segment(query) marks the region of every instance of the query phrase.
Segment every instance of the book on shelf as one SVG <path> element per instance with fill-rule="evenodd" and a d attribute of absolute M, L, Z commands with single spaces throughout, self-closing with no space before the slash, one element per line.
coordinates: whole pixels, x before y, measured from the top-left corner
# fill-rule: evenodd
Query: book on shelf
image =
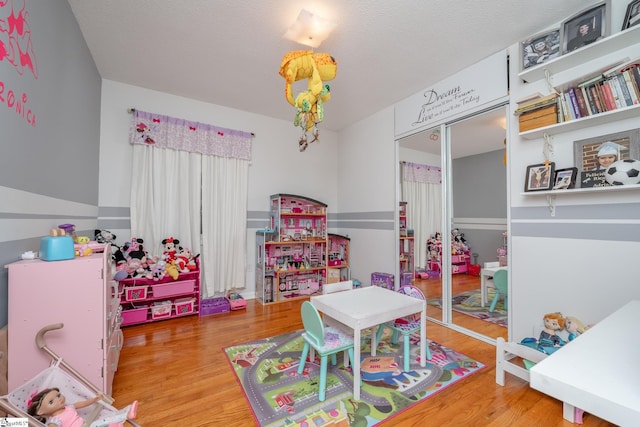
<path fill-rule="evenodd" d="M 616 86 L 611 84 L 607 81 L 602 84 L 601 88 L 603 97 L 604 104 L 607 110 L 610 111 L 616 109 L 619 102 L 617 92 L 614 86 Z"/>
<path fill-rule="evenodd" d="M 525 112 L 536 110 L 536 109 L 548 106 L 552 104 L 556 103 L 558 97 L 558 93 L 553 93 L 544 97 L 535 99 L 524 104 L 519 104 L 517 108 L 514 113 L 515 115 L 519 115 Z"/>
<path fill-rule="evenodd" d="M 593 110 L 589 99 L 585 87 L 581 87 L 583 88 L 578 88 L 580 92 L 581 94 L 582 92 L 582 98 L 584 99 L 586 108 L 587 108 L 588 114 L 589 115 L 595 114 L 595 111 Z"/>
<path fill-rule="evenodd" d="M 575 116 L 575 118 L 581 118 L 582 116 L 574 88 L 572 88 L 574 87 L 570 88 L 568 92 L 569 98 L 571 102 L 571 106 L 573 111 L 573 116 Z"/>
<path fill-rule="evenodd" d="M 634 80 L 631 69 L 626 69 L 622 74 L 631 96 L 633 105 L 640 103 L 640 87 L 637 87 Z"/>
<path fill-rule="evenodd" d="M 620 97 L 621 104 L 620 108 L 627 106 L 633 105 L 633 102 L 630 93 L 623 75 L 618 73 L 615 77 L 617 79 L 616 84 L 616 89 L 620 88 L 618 93 Z M 623 104 L 624 101 L 624 106 Z"/>
<path fill-rule="evenodd" d="M 569 90 L 573 89 L 575 97 L 576 97 L 578 104 L 578 108 L 580 112 L 581 117 L 586 117 L 590 115 L 591 114 L 589 110 L 582 90 L 578 88 L 572 88 Z"/>

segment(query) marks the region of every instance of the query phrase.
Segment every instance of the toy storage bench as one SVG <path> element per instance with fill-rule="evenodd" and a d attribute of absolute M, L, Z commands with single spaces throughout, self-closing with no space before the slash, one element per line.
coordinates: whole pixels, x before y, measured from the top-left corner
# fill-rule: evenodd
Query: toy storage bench
<path fill-rule="evenodd" d="M 176 280 L 169 276 L 157 281 L 145 278 L 130 278 L 119 281 L 119 289 L 121 306 L 122 326 L 138 324 L 173 318 L 187 315 L 198 314 L 200 305 L 200 269 L 194 271 L 180 274 Z"/>

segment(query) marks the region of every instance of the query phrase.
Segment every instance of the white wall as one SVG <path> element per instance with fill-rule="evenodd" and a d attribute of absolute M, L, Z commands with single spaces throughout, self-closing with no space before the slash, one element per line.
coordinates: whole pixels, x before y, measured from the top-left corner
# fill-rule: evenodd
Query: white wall
<path fill-rule="evenodd" d="M 287 193 L 307 196 L 327 204 L 329 213 L 337 212 L 338 174 L 338 138 L 337 133 L 320 128 L 320 142 L 309 145 L 304 153 L 297 148 L 301 130 L 292 124 L 295 113 L 293 107 L 290 122 L 189 99 L 103 79 L 101 117 L 100 182 L 99 204 L 101 212 L 117 212 L 113 214 L 102 213 L 98 224 L 121 224 L 121 228 L 107 228 L 117 234 L 119 245 L 130 238 L 128 210 L 130 204 L 131 152 L 128 135 L 131 116 L 126 110 L 130 108 L 255 133 L 249 179 L 248 209 L 255 218 L 249 218 L 251 225 L 247 231 L 247 265 L 246 288 L 241 292 L 247 297 L 252 297 L 255 291 L 254 263 L 255 245 L 255 230 L 268 225 L 269 195 L 279 193 Z M 282 98 L 273 102 L 287 102 Z M 331 113 L 328 103 L 327 114 Z"/>
<path fill-rule="evenodd" d="M 339 135 L 338 160 L 338 190 L 340 218 L 338 222 L 338 233 L 351 237 L 351 256 L 350 261 L 352 276 L 366 284 L 370 283 L 371 273 L 376 271 L 395 273 L 396 247 L 394 224 L 395 200 L 395 177 L 394 110 L 389 107 L 341 131 Z"/>

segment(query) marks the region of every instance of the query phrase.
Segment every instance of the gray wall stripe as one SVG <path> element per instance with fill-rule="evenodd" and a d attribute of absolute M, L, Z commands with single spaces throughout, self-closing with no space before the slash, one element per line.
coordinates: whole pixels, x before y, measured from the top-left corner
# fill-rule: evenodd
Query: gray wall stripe
<path fill-rule="evenodd" d="M 617 223 L 613 224 L 573 223 L 525 223 L 520 222 L 511 224 L 511 232 L 512 236 L 557 238 L 600 240 L 615 241 L 640 241 L 640 225 L 636 224 L 623 224 Z"/>
<path fill-rule="evenodd" d="M 640 219 L 640 203 L 621 203 L 617 204 L 585 205 L 556 205 L 555 212 L 555 216 L 551 217 L 548 206 L 528 207 L 515 207 L 511 209 L 511 219 L 516 220 L 520 219 L 525 220 L 554 219 L 552 220 L 581 219 L 599 219 L 603 220 L 610 219 Z"/>
<path fill-rule="evenodd" d="M 105 207 L 99 207 L 98 212 L 98 217 L 130 217 L 130 207 L 108 206 Z"/>
<path fill-rule="evenodd" d="M 79 215 L 69 215 L 39 214 L 13 213 L 0 213 L 0 219 L 56 219 L 60 218 L 71 219 L 95 219 L 95 216 Z"/>
<path fill-rule="evenodd" d="M 97 222 L 97 228 L 103 230 L 124 230 L 131 229 L 131 224 L 129 218 L 119 219 L 103 219 L 99 218 Z"/>

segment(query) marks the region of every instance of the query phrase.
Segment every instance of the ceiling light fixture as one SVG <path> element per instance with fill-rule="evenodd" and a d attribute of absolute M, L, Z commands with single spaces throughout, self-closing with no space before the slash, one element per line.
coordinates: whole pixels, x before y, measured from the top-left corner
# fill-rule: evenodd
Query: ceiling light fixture
<path fill-rule="evenodd" d="M 304 9 L 300 11 L 296 20 L 283 36 L 285 38 L 310 47 L 316 48 L 328 37 L 332 30 L 336 27 L 336 23 L 320 17 Z"/>

